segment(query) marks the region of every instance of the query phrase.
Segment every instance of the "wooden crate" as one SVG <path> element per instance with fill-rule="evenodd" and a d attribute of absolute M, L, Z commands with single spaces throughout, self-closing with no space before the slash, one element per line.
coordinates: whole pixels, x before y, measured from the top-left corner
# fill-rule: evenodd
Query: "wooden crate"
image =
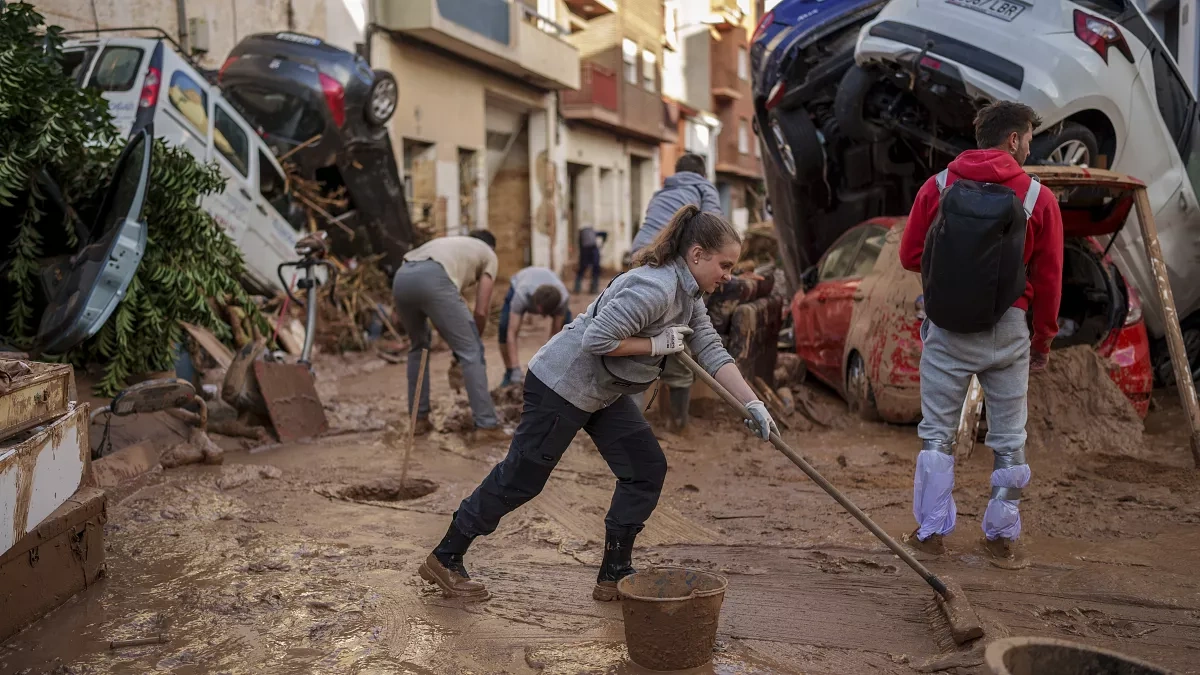
<path fill-rule="evenodd" d="M 9 439 L 23 432 L 55 419 L 67 413 L 68 406 L 73 399 L 73 372 L 70 365 L 11 360 L 0 360 L 0 442 Z"/>

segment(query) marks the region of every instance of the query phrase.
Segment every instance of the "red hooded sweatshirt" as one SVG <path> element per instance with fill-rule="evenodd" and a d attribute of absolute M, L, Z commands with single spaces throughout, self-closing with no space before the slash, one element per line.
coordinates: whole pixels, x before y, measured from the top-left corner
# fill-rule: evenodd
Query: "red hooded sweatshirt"
<path fill-rule="evenodd" d="M 1025 292 L 1013 305 L 1024 310 L 1033 309 L 1032 350 L 1048 354 L 1051 342 L 1058 331 L 1057 319 L 1060 302 L 1064 245 L 1061 215 L 1057 201 L 1051 190 L 1043 186 L 1027 224 L 1024 260 L 1029 269 Z M 1015 192 L 1019 200 L 1023 200 L 1032 181 L 1012 156 L 1001 150 L 966 150 L 948 165 L 947 186 L 959 178 L 1005 185 Z M 900 249 L 900 258 L 904 269 L 921 272 L 921 260 L 927 232 L 938 210 L 939 195 L 935 177 L 930 177 L 919 190 L 903 233 Z"/>

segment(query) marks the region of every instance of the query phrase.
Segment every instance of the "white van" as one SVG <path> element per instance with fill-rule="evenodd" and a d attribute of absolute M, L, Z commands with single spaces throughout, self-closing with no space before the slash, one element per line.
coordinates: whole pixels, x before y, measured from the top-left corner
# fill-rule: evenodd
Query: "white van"
<path fill-rule="evenodd" d="M 294 244 L 305 235 L 302 219 L 295 217 L 284 172 L 268 147 L 243 118 L 205 78 L 163 38 L 103 37 L 71 40 L 64 44 L 65 69 L 80 86 L 97 89 L 108 102 L 116 125 L 123 136 L 152 122 L 154 135 L 173 145 L 182 145 L 203 162 L 215 161 L 228 180 L 224 192 L 204 197 L 202 204 L 244 253 L 250 285 L 269 293 L 281 287 L 277 271 L 279 264 L 296 258 Z"/>

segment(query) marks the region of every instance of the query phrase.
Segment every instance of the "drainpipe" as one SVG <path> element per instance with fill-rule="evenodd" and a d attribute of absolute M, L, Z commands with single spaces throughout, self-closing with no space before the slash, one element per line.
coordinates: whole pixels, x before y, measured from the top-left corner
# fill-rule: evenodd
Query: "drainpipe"
<path fill-rule="evenodd" d="M 186 57 L 191 55 L 190 43 L 188 31 L 186 7 L 185 0 L 176 0 L 176 6 L 179 41 L 180 47 Z"/>

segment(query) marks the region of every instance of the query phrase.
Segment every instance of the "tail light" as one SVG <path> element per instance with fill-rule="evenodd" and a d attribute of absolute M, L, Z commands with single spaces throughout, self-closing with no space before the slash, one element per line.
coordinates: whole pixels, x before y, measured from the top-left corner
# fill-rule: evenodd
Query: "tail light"
<path fill-rule="evenodd" d="M 769 93 L 765 105 L 766 110 L 770 110 L 777 106 L 782 100 L 787 89 L 786 82 L 781 78 L 772 88 Z"/>
<path fill-rule="evenodd" d="M 157 67 L 152 66 L 147 69 L 139 101 L 139 108 L 152 108 L 156 105 L 161 85 L 161 70 Z"/>
<path fill-rule="evenodd" d="M 1128 296 L 1128 301 L 1127 314 L 1124 322 L 1124 326 L 1130 326 L 1140 322 L 1143 318 L 1143 311 L 1140 297 L 1134 288 L 1127 286 Z"/>
<path fill-rule="evenodd" d="M 1074 10 L 1075 35 L 1081 40 L 1090 46 L 1108 63 L 1108 54 L 1110 47 L 1116 47 L 1130 63 L 1134 63 L 1134 59 L 1130 48 L 1119 28 L 1111 22 L 1086 13 L 1080 10 Z"/>
<path fill-rule="evenodd" d="M 751 43 L 755 42 L 765 30 L 773 24 L 774 18 L 774 11 L 770 12 L 767 12 L 759 21 L 754 31 L 751 39 Z"/>
<path fill-rule="evenodd" d="M 225 61 L 218 71 L 218 82 L 222 79 L 225 72 L 228 67 L 238 60 L 239 56 L 229 56 Z"/>
<path fill-rule="evenodd" d="M 340 128 L 344 124 L 345 118 L 345 107 L 344 90 L 341 84 L 333 78 L 323 73 L 319 73 L 319 78 L 321 85 L 327 104 L 335 122 L 336 126 Z"/>

